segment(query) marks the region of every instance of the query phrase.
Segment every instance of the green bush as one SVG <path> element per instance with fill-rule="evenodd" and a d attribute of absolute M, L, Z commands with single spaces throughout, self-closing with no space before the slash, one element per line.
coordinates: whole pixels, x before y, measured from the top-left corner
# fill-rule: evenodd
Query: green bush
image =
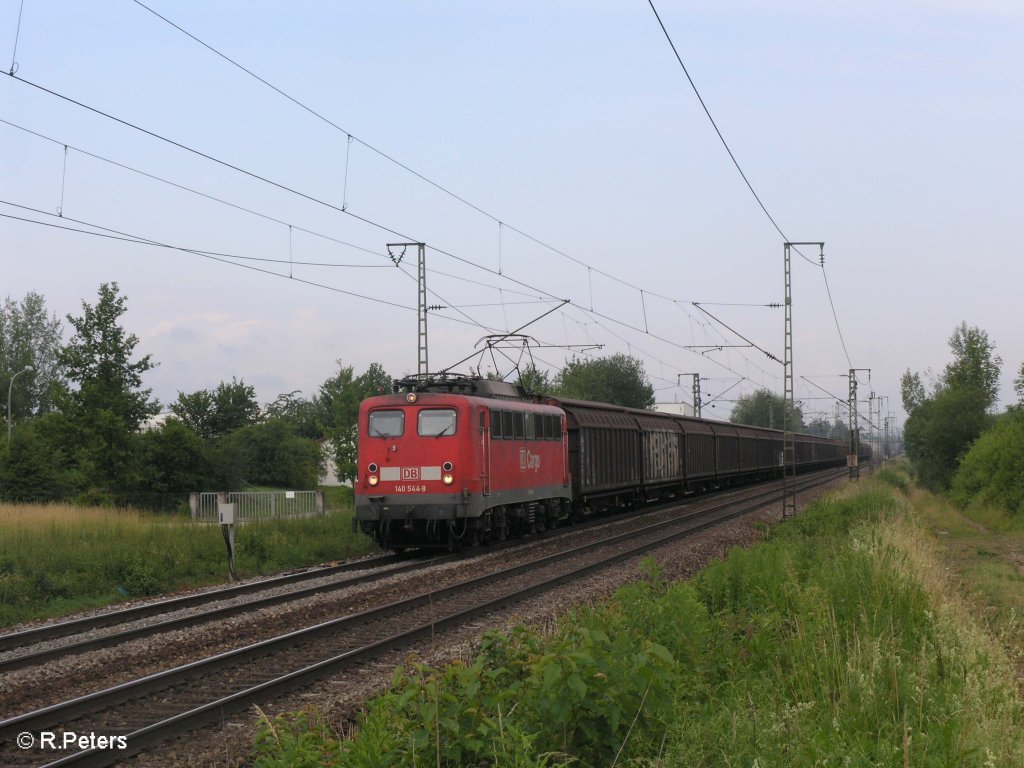
<path fill-rule="evenodd" d="M 333 757 L 324 763 L 356 766 L 469 765 L 545 766 L 550 765 L 608 765 L 652 752 L 652 734 L 664 732 L 673 715 L 676 689 L 683 669 L 665 643 L 678 648 L 688 664 L 707 646 L 706 615 L 691 589 L 683 584 L 668 590 L 659 582 L 651 580 L 629 587 L 610 605 L 580 612 L 566 620 L 564 633 L 549 639 L 521 626 L 511 633 L 491 632 L 482 639 L 477 656 L 468 664 L 456 662 L 441 670 L 419 664 L 397 673 L 389 692 L 371 702 L 357 736 L 347 742 L 328 738 Z M 320 741 L 306 742 L 305 713 L 264 723 L 257 741 L 258 766 L 288 765 L 298 748 L 322 758 Z"/>
<path fill-rule="evenodd" d="M 992 429 L 981 435 L 962 459 L 959 469 L 953 479 L 952 497 L 957 506 L 966 507 L 972 503 L 997 508 L 1012 516 L 1020 515 L 1024 507 L 1024 413 L 1014 410 L 999 419 Z"/>

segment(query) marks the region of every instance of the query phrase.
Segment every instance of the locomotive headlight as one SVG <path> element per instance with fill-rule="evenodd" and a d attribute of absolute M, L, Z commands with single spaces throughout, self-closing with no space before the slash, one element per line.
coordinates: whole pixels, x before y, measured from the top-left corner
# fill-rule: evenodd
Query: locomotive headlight
<path fill-rule="evenodd" d="M 370 475 L 367 481 L 370 486 L 374 487 L 378 484 L 379 480 L 376 475 Z"/>
<path fill-rule="evenodd" d="M 445 485 L 451 485 L 453 482 L 453 476 L 450 474 L 444 474 L 442 480 Z"/>

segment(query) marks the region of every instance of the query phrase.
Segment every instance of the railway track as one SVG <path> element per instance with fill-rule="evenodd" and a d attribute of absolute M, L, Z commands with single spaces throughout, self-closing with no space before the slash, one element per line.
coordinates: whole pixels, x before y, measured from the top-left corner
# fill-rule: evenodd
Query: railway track
<path fill-rule="evenodd" d="M 98 649 L 110 648 L 121 643 L 190 628 L 327 593 L 338 592 L 385 577 L 404 575 L 448 562 L 454 562 L 486 552 L 491 552 L 593 527 L 621 521 L 662 508 L 662 504 L 644 508 L 629 514 L 620 513 L 610 517 L 596 516 L 569 529 L 556 529 L 526 540 L 514 539 L 461 553 L 435 555 L 428 557 L 386 555 L 333 566 L 305 569 L 298 572 L 130 607 L 0 635 L 0 675 Z"/>
<path fill-rule="evenodd" d="M 7 765 L 38 765 L 41 759 L 59 757 L 52 765 L 106 765 L 174 735 L 223 718 L 226 713 L 240 710 L 359 664 L 394 647 L 405 646 L 498 608 L 550 589 L 627 558 L 635 557 L 662 545 L 764 506 L 779 490 L 761 488 L 751 494 L 619 533 L 567 550 L 540 556 L 438 589 L 423 591 L 419 594 L 153 674 L 146 677 L 0 721 L 0 759 Z M 125 737 L 126 750 L 85 749 L 60 758 L 61 752 L 14 751 L 15 739 L 26 734 L 37 740 L 46 730 Z M 803 480 L 803 488 L 829 482 L 842 473 L 833 472 Z"/>
<path fill-rule="evenodd" d="M 0 673 L 32 666 L 59 658 L 140 638 L 223 619 L 231 616 L 373 581 L 383 576 L 409 573 L 431 567 L 438 562 L 438 558 L 412 560 L 392 554 L 339 565 L 313 569 L 182 597 L 159 601 L 73 620 L 46 625 L 0 636 Z M 314 580 L 320 583 L 303 587 L 302 583 Z M 239 600 L 255 594 L 251 599 Z M 66 643 L 54 643 L 66 639 Z"/>
<path fill-rule="evenodd" d="M 202 625 L 323 594 L 338 592 L 387 577 L 399 576 L 488 553 L 608 523 L 608 518 L 597 517 L 567 529 L 556 529 L 527 540 L 512 539 L 462 553 L 413 555 L 386 555 L 334 566 L 314 568 L 257 581 L 149 603 L 0 635 L 0 675 L 98 649 L 110 648 L 121 643 Z M 657 508 L 652 507 L 627 515 L 620 514 L 613 519 L 619 521 Z M 301 586 L 313 580 L 316 584 Z"/>

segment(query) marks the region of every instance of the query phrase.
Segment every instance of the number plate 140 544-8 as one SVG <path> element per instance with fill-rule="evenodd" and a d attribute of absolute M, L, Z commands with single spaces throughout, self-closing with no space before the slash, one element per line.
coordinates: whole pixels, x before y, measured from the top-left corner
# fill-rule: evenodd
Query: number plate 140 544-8
<path fill-rule="evenodd" d="M 425 485 L 413 484 L 400 484 L 395 486 L 395 492 L 400 493 L 423 493 L 427 491 L 427 487 Z"/>

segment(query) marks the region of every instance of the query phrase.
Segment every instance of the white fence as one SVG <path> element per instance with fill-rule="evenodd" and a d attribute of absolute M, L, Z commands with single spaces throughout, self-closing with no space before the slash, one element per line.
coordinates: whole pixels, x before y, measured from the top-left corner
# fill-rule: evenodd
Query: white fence
<path fill-rule="evenodd" d="M 190 494 L 190 507 L 193 521 L 218 523 L 218 502 L 235 504 L 235 522 L 240 523 L 265 520 L 298 518 L 324 515 L 324 499 L 321 491 L 269 491 L 267 492 L 235 492 L 227 493 L 203 492 Z"/>

